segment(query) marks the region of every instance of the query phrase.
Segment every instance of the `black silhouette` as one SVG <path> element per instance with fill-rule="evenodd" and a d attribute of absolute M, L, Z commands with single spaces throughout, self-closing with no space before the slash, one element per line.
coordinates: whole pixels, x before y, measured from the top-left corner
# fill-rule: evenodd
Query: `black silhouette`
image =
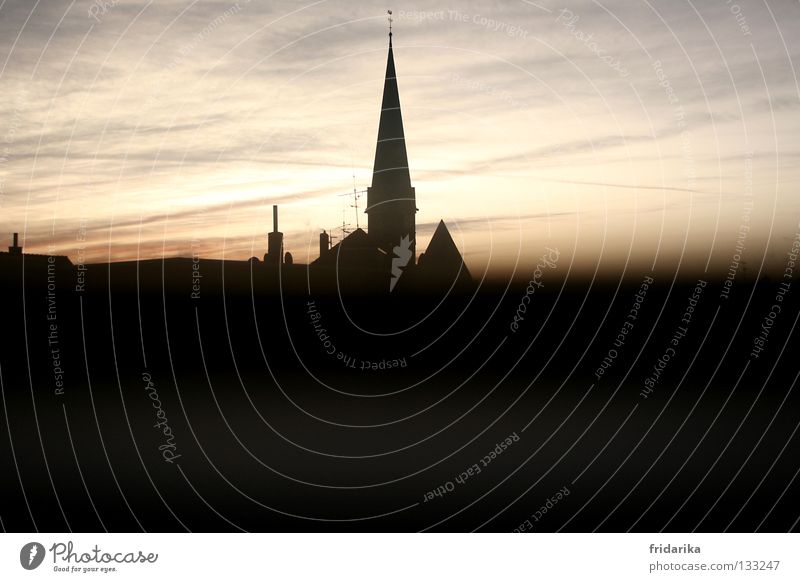
<path fill-rule="evenodd" d="M 415 190 L 411 185 L 392 44 L 392 33 L 390 33 L 388 55 L 373 173 L 372 185 L 368 190 L 367 212 L 369 217 L 369 228 L 371 236 L 380 247 L 389 253 L 405 237 L 410 240 L 411 258 L 410 264 L 414 265 L 415 247 L 415 215 L 417 211 Z"/>

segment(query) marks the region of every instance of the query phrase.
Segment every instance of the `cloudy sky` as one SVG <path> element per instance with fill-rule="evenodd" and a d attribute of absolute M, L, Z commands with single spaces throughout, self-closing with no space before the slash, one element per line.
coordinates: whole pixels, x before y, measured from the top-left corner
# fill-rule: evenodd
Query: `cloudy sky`
<path fill-rule="evenodd" d="M 558 248 L 574 269 L 667 269 L 727 271 L 738 242 L 752 273 L 765 264 L 781 265 L 800 222 L 800 94 L 797 63 L 800 50 L 800 4 L 795 0 L 667 0 L 412 2 L 387 6 L 385 2 L 176 0 L 0 0 L 0 235 L 21 231 L 28 252 L 55 250 L 77 260 L 97 261 L 184 255 L 242 259 L 265 254 L 272 204 L 280 204 L 281 228 L 297 262 L 315 259 L 318 232 L 357 222 L 350 192 L 370 185 L 387 45 L 387 7 L 394 10 L 394 45 L 412 178 L 418 201 L 418 249 L 424 249 L 439 218 L 445 218 L 472 271 L 530 270 L 547 245 Z"/>

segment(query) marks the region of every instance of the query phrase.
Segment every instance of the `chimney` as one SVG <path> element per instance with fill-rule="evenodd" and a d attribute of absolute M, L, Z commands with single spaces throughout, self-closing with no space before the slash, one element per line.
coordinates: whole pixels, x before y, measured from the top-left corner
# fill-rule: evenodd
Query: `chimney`
<path fill-rule="evenodd" d="M 328 252 L 330 243 L 330 238 L 326 231 L 324 230 L 319 236 L 319 256 L 322 257 Z"/>
<path fill-rule="evenodd" d="M 22 253 L 22 248 L 18 244 L 18 233 L 13 233 L 13 245 L 8 248 L 10 254 L 21 255 Z"/>
<path fill-rule="evenodd" d="M 278 231 L 278 206 L 273 204 L 273 231 L 268 234 L 268 246 L 266 259 L 271 264 L 275 265 L 283 263 L 283 233 Z"/>

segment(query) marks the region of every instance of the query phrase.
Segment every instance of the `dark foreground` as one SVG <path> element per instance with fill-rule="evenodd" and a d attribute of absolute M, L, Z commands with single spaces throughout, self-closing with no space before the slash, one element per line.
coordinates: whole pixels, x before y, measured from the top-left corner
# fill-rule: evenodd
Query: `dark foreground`
<path fill-rule="evenodd" d="M 526 282 L 441 294 L 419 290 L 395 294 L 348 293 L 292 282 L 281 287 L 273 274 L 227 271 L 206 267 L 199 294 L 192 297 L 191 273 L 153 263 L 143 267 L 93 268 L 82 291 L 75 291 L 75 272 L 62 272 L 49 292 L 44 273 L 4 274 L 1 347 L 0 516 L 5 531 L 81 531 L 394 531 L 439 530 L 462 531 L 778 531 L 797 530 L 800 513 L 800 464 L 797 319 L 799 290 L 781 288 L 781 281 L 736 282 L 728 298 L 720 297 L 721 281 L 676 281 L 660 276 L 645 288 L 646 273 L 629 273 L 622 283 L 563 282 L 546 272 L 526 301 Z"/>

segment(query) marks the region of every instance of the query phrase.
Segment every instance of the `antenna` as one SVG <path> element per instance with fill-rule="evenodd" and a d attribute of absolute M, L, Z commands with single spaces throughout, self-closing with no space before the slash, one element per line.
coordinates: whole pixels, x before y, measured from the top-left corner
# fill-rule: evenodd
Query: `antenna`
<path fill-rule="evenodd" d="M 353 205 L 355 209 L 356 223 L 356 227 L 358 230 L 359 226 L 358 205 L 358 201 L 359 195 L 357 191 L 356 184 L 355 169 L 353 169 L 353 193 L 354 203 Z"/>
<path fill-rule="evenodd" d="M 352 193 L 339 194 L 339 196 L 353 196 L 353 203 L 348 206 L 355 209 L 355 214 L 356 218 L 355 223 L 357 229 L 360 228 L 359 217 L 358 202 L 360 195 L 367 192 L 367 189 L 358 190 L 356 184 L 355 169 L 353 169 L 353 188 Z"/>
<path fill-rule="evenodd" d="M 389 30 L 389 35 L 391 38 L 392 34 L 392 25 L 393 21 L 392 14 L 392 10 L 387 10 L 388 14 Z"/>
<path fill-rule="evenodd" d="M 336 237 L 332 234 L 334 229 L 333 230 L 332 228 L 330 233 L 328 233 L 329 239 L 329 250 L 334 246 L 333 243 L 334 241 L 338 239 L 338 237 Z"/>
<path fill-rule="evenodd" d="M 342 221 L 341 228 L 342 236 L 342 240 L 351 232 L 349 223 L 346 223 L 345 213 L 347 208 L 343 205 L 342 212 Z"/>

